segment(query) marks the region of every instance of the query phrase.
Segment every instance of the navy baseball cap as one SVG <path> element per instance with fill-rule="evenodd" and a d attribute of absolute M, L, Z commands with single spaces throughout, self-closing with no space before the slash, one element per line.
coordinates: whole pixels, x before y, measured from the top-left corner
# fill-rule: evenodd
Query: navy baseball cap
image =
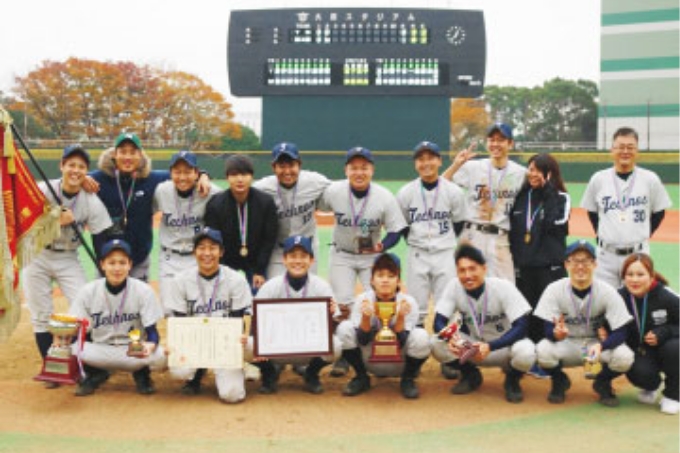
<path fill-rule="evenodd" d="M 132 142 L 137 148 L 141 150 L 142 146 L 140 138 L 136 134 L 132 133 L 122 133 L 115 139 L 114 147 L 117 148 L 123 143 L 127 141 Z"/>
<path fill-rule="evenodd" d="M 286 239 L 283 244 L 283 253 L 286 254 L 292 251 L 294 248 L 299 247 L 303 249 L 308 255 L 314 256 L 312 241 L 309 237 L 298 235 L 294 235 L 296 236 L 291 236 Z"/>
<path fill-rule="evenodd" d="M 566 248 L 565 255 L 565 259 L 567 259 L 576 252 L 583 251 L 589 254 L 594 259 L 596 259 L 596 251 L 593 245 L 586 241 L 582 239 L 572 243 Z"/>
<path fill-rule="evenodd" d="M 209 227 L 204 227 L 199 233 L 194 236 L 193 240 L 194 248 L 198 245 L 200 241 L 207 238 L 217 244 L 221 247 L 224 247 L 222 235 L 220 231 Z"/>
<path fill-rule="evenodd" d="M 487 128 L 486 135 L 488 138 L 492 134 L 497 131 L 501 133 L 504 137 L 510 140 L 513 140 L 513 132 L 511 127 L 505 123 L 497 122 Z"/>
<path fill-rule="evenodd" d="M 396 267 L 396 273 L 400 273 L 401 269 L 401 260 L 396 254 L 387 252 L 382 254 L 378 255 L 374 261 L 372 269 L 372 273 L 375 273 L 377 270 L 382 269 L 394 270 Z"/>
<path fill-rule="evenodd" d="M 101 250 L 101 259 L 104 259 L 110 254 L 114 251 L 119 250 L 125 253 L 128 257 L 132 256 L 131 248 L 129 244 L 125 241 L 120 239 L 113 239 L 105 243 Z"/>
<path fill-rule="evenodd" d="M 286 142 L 282 142 L 275 145 L 272 150 L 272 163 L 279 161 L 283 157 L 287 157 L 293 160 L 299 161 L 300 159 L 298 147 L 294 143 Z"/>
<path fill-rule="evenodd" d="M 418 143 L 414 149 L 414 153 L 413 155 L 414 159 L 418 157 L 422 152 L 429 151 L 437 156 L 441 156 L 440 148 L 436 143 L 428 141 L 423 141 Z"/>
<path fill-rule="evenodd" d="M 374 162 L 371 151 L 369 149 L 362 147 L 358 146 L 352 148 L 347 151 L 346 156 L 346 164 L 350 162 L 353 158 L 357 157 L 361 157 L 365 159 L 371 163 L 375 163 Z"/>
<path fill-rule="evenodd" d="M 184 162 L 192 168 L 197 169 L 198 167 L 197 158 L 196 154 L 195 154 L 190 151 L 186 150 L 182 150 L 174 154 L 171 158 L 169 168 L 172 168 L 177 162 L 182 161 Z"/>
<path fill-rule="evenodd" d="M 90 158 L 89 153 L 85 150 L 81 144 L 73 144 L 64 148 L 62 156 L 62 162 L 71 157 L 75 155 L 82 157 L 85 161 L 89 168 L 90 162 Z"/>

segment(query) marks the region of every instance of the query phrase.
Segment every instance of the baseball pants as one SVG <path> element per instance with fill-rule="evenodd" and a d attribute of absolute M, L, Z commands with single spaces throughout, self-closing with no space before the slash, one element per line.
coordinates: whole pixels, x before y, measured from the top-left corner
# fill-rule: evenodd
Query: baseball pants
<path fill-rule="evenodd" d="M 575 339 L 567 338 L 563 340 L 555 342 L 547 339 L 543 340 L 536 346 L 538 362 L 541 367 L 545 369 L 552 369 L 561 364 L 564 367 L 577 367 L 583 365 L 583 351 L 584 341 L 587 341 L 586 347 L 598 342 L 596 338 L 585 338 Z M 625 373 L 631 368 L 634 358 L 634 353 L 627 345 L 623 344 L 611 350 L 603 350 L 600 357 L 601 362 L 608 365 L 612 371 L 620 373 Z"/>
<path fill-rule="evenodd" d="M 131 270 L 129 276 L 140 280 L 146 282 L 148 282 L 149 275 L 150 259 L 148 255 L 143 262 L 133 265 Z"/>
<path fill-rule="evenodd" d="M 622 287 L 621 271 L 623 263 L 629 255 L 619 255 L 608 250 L 603 247 L 597 247 L 597 266 L 595 269 L 595 277 L 604 281 L 611 285 L 616 289 Z M 649 244 L 646 242 L 641 245 L 639 252 L 649 254 Z"/>
<path fill-rule="evenodd" d="M 507 371 L 510 366 L 518 371 L 525 372 L 529 371 L 536 361 L 536 350 L 535 345 L 529 338 L 524 338 L 507 347 L 492 351 L 481 363 L 474 362 L 476 366 L 487 367 L 499 367 Z M 432 355 L 441 363 L 447 363 L 458 360 L 458 357 L 449 350 L 447 342 L 439 339 L 436 335 L 431 335 Z M 475 343 L 480 340 L 461 333 L 461 337 Z"/>
<path fill-rule="evenodd" d="M 536 307 L 545 288 L 551 283 L 567 276 L 567 273 L 563 265 L 538 268 L 540 267 L 530 267 L 516 268 L 516 286 L 529 303 L 533 311 Z M 535 316 L 530 316 L 529 320 L 528 337 L 537 345 L 545 336 L 545 321 Z"/>
<path fill-rule="evenodd" d="M 165 368 L 167 364 L 167 359 L 162 346 L 158 345 L 154 352 L 148 357 L 143 358 L 131 357 L 127 355 L 128 345 L 113 345 L 89 342 L 85 342 L 83 350 L 79 352 L 77 344 L 73 344 L 73 353 L 80 355 L 82 361 L 87 364 L 94 367 L 110 371 L 120 371 L 133 372 L 148 366 L 153 370 L 161 370 Z"/>
<path fill-rule="evenodd" d="M 332 248 L 329 261 L 329 269 L 330 283 L 337 302 L 344 305 L 351 305 L 355 296 L 355 283 L 358 278 L 365 291 L 370 290 L 371 268 L 377 255 L 375 254 L 353 254 Z"/>
<path fill-rule="evenodd" d="M 237 403 L 245 399 L 246 395 L 244 376 L 243 369 L 212 369 L 215 377 L 215 382 L 219 398 L 226 403 Z M 196 373 L 196 369 L 190 368 L 169 368 L 171 377 L 178 380 L 191 380 Z"/>
<path fill-rule="evenodd" d="M 487 262 L 487 276 L 502 278 L 514 283 L 515 279 L 514 267 L 511 253 L 508 235 L 506 233 L 496 234 L 482 232 L 472 227 L 469 227 L 462 230 L 459 240 L 459 244 L 465 242 L 470 243 L 481 251 Z"/>
<path fill-rule="evenodd" d="M 430 295 L 435 302 L 440 298 L 447 284 L 456 277 L 456 270 L 453 250 L 447 250 L 436 252 L 432 252 L 416 247 L 409 247 L 408 252 L 407 282 L 408 288 L 408 294 L 414 297 L 419 306 L 419 324 L 423 323 L 428 314 Z"/>
<path fill-rule="evenodd" d="M 280 357 L 272 358 L 271 361 L 278 364 L 285 365 L 290 364 L 295 366 L 299 365 L 303 366 L 308 365 L 310 361 L 313 357 L 306 356 L 302 357 L 298 356 L 292 356 L 288 357 Z M 335 361 L 340 357 L 342 350 L 342 345 L 340 339 L 335 335 L 332 336 L 333 350 L 332 354 L 321 356 L 317 356 L 324 361 L 330 363 Z M 254 347 L 253 338 L 251 335 L 248 339 L 244 352 L 244 360 L 247 362 L 252 362 L 254 357 Z"/>

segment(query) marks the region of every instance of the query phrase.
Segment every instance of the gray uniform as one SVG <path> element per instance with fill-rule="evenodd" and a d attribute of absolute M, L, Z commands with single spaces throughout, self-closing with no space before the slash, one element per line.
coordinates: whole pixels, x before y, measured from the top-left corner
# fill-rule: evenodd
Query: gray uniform
<path fill-rule="evenodd" d="M 22 272 L 22 282 L 24 293 L 31 315 L 31 319 L 35 333 L 46 332 L 50 315 L 54 312 L 52 297 L 52 282 L 56 281 L 68 302 L 72 303 L 78 293 L 86 283 L 87 279 L 78 255 L 77 250 L 81 244 L 71 226 L 62 226 L 59 238 L 55 240 L 34 259 Z M 74 218 L 81 232 L 86 225 L 92 234 L 98 234 L 110 227 L 112 223 L 107 210 L 96 194 L 91 194 L 82 190 L 74 197 L 69 199 L 61 195 L 63 206 L 72 210 Z M 37 185 L 52 204 L 57 203 L 45 184 L 43 181 Z M 50 180 L 50 184 L 57 193 L 61 193 L 60 180 Z"/>
<path fill-rule="evenodd" d="M 651 214 L 671 207 L 671 200 L 665 188 L 657 175 L 649 170 L 636 166 L 632 174 L 625 180 L 617 176 L 614 167 L 596 172 L 591 178 L 582 199 L 581 206 L 588 211 L 598 213 L 599 221 L 597 234 L 598 240 L 597 260 L 598 264 L 594 275 L 617 288 L 621 285 L 620 272 L 624 260 L 634 252 L 649 253 L 650 222 Z"/>
<path fill-rule="evenodd" d="M 437 313 L 449 319 L 457 312 L 461 313 L 464 324 L 469 328 L 469 334 L 461 333 L 462 337 L 474 342 L 482 341 L 487 343 L 502 337 L 516 320 L 530 313 L 531 307 L 517 288 L 506 280 L 488 276 L 485 280 L 485 289 L 478 299 L 469 296 L 458 279 L 451 281 L 447 286 L 441 299 L 437 300 L 435 308 Z M 507 368 L 508 364 L 518 371 L 527 372 L 536 361 L 535 345 L 530 339 L 524 338 L 507 347 L 492 351 L 479 366 Z M 434 357 L 442 363 L 446 363 L 459 359 L 448 348 L 447 342 L 439 339 L 436 334 L 431 337 Z"/>
<path fill-rule="evenodd" d="M 436 300 L 440 298 L 446 285 L 455 277 L 454 251 L 457 245 L 457 238 L 453 227 L 454 223 L 463 221 L 466 217 L 464 192 L 455 184 L 441 177 L 436 188 L 428 191 L 424 189 L 421 179 L 417 178 L 403 186 L 397 194 L 397 199 L 409 227 L 407 281 L 409 292 L 419 304 L 420 316 L 419 320 L 421 324 L 427 315 L 430 295 Z"/>
<path fill-rule="evenodd" d="M 593 280 L 590 294 L 582 299 L 573 293 L 570 278 L 564 278 L 549 285 L 544 292 L 534 312 L 534 316 L 553 323 L 564 313 L 565 323 L 569 331 L 568 337 L 561 341 L 542 340 L 537 347 L 538 361 L 540 366 L 549 369 L 556 367 L 560 363 L 567 368 L 583 365 L 583 348 L 598 342 L 597 330 L 606 320 L 612 330 L 620 328 L 632 320 L 622 298 L 612 286 L 598 279 Z M 612 350 L 603 350 L 600 358 L 602 362 L 608 364 L 610 369 L 616 372 L 626 372 L 632 364 L 634 356 L 633 351 L 624 343 Z"/>
<path fill-rule="evenodd" d="M 320 173 L 304 170 L 300 170 L 297 185 L 289 189 L 280 185 L 276 176 L 272 175 L 256 181 L 252 186 L 272 196 L 276 205 L 279 222 L 277 237 L 277 244 L 272 253 L 267 271 L 267 278 L 285 274 L 286 270 L 283 264 L 283 252 L 282 245 L 285 239 L 294 235 L 300 235 L 313 238 L 315 256 L 318 256 L 318 248 L 319 242 L 316 227 L 315 213 L 318 203 L 326 188 L 331 184 L 330 180 Z M 311 271 L 316 272 L 317 264 L 315 260 Z"/>

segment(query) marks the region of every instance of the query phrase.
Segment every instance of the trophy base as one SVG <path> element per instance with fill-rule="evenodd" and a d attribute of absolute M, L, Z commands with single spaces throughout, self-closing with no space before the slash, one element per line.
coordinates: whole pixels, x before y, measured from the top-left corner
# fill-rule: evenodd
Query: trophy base
<path fill-rule="evenodd" d="M 47 356 L 45 359 L 41 373 L 33 378 L 34 380 L 46 382 L 53 382 L 61 384 L 68 384 L 72 385 L 78 383 L 80 376 L 76 356 L 65 359 Z"/>
<path fill-rule="evenodd" d="M 146 356 L 145 352 L 142 348 L 142 350 L 128 350 L 127 355 L 127 356 L 132 357 L 138 358 L 142 358 Z"/>
<path fill-rule="evenodd" d="M 374 341 L 373 343 L 371 356 L 367 361 L 371 363 L 401 363 L 403 360 L 398 342 L 388 342 Z"/>

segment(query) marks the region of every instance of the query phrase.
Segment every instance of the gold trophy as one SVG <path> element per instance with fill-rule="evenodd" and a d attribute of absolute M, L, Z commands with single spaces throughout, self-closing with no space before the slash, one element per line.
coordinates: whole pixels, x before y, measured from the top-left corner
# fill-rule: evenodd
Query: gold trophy
<path fill-rule="evenodd" d="M 72 355 L 72 351 L 71 347 L 73 339 L 77 335 L 82 323 L 77 317 L 65 314 L 52 314 L 48 323 L 48 330 L 53 336 L 53 343 L 49 349 L 45 358 L 41 373 L 33 378 L 36 380 L 64 384 L 74 384 L 78 382 L 80 377 L 78 364 L 76 356 Z"/>
<path fill-rule="evenodd" d="M 382 327 L 376 335 L 372 345 L 372 353 L 369 362 L 374 363 L 398 363 L 403 361 L 401 353 L 401 349 L 397 339 L 396 333 L 389 327 L 389 322 L 396 312 L 396 301 L 390 301 L 388 302 L 380 301 L 375 303 L 375 314 L 381 320 Z"/>
<path fill-rule="evenodd" d="M 130 341 L 128 348 L 127 355 L 133 357 L 145 357 L 145 349 L 143 344 L 141 341 L 141 332 L 137 329 L 132 329 L 128 334 Z"/>

